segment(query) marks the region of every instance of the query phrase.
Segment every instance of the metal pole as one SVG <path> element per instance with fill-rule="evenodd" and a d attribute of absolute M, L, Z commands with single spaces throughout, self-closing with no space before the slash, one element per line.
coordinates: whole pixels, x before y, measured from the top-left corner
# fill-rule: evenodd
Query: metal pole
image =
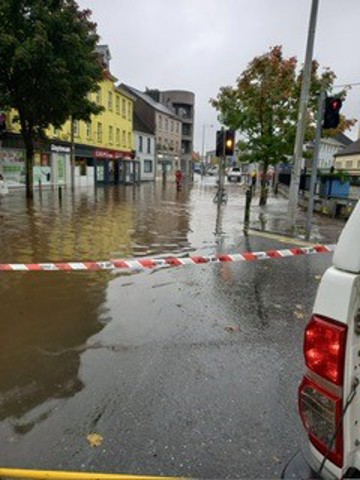
<path fill-rule="evenodd" d="M 316 133 L 315 138 L 314 153 L 311 172 L 311 176 L 307 214 L 306 233 L 305 237 L 307 240 L 310 238 L 311 232 L 314 203 L 315 186 L 316 182 L 319 155 L 321 138 L 322 130 L 322 123 L 324 111 L 324 104 L 326 96 L 326 93 L 324 89 L 322 89 L 319 96 L 317 118 Z"/>
<path fill-rule="evenodd" d="M 224 179 L 225 157 L 225 148 L 226 132 L 223 126 L 222 129 L 222 137 L 223 141 L 222 150 L 222 155 L 220 159 L 219 171 L 219 175 L 218 196 L 218 203 L 219 207 L 222 204 L 224 195 Z"/>
<path fill-rule="evenodd" d="M 71 147 L 70 154 L 71 175 L 71 188 L 73 192 L 75 189 L 75 154 L 74 133 L 74 120 L 72 115 L 71 114 L 70 121 L 70 142 L 71 144 L 70 149 Z"/>
<path fill-rule="evenodd" d="M 243 229 L 244 235 L 248 235 L 250 219 L 250 209 L 252 198 L 252 187 L 250 186 L 249 185 L 246 191 L 246 199 L 244 217 L 244 227 Z"/>
<path fill-rule="evenodd" d="M 202 148 L 201 163 L 201 167 L 200 165 L 201 171 L 201 177 L 203 176 L 204 172 L 204 157 L 205 139 L 205 124 L 203 124 L 202 127 Z"/>
<path fill-rule="evenodd" d="M 294 149 L 294 155 L 289 194 L 289 199 L 287 221 L 287 228 L 292 231 L 295 229 L 298 200 L 298 193 L 300 181 L 301 167 L 303 149 L 303 145 L 306 126 L 307 108 L 309 95 L 311 76 L 311 69 L 313 54 L 318 6 L 319 0 L 312 0 L 312 3 L 308 33 L 306 53 L 304 67 L 298 119 L 295 144 Z"/>

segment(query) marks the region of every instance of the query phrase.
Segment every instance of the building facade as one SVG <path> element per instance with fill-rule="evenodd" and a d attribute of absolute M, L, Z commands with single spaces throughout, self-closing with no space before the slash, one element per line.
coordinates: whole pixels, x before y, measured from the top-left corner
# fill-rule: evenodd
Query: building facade
<path fill-rule="evenodd" d="M 34 185 L 71 185 L 73 175 L 75 185 L 85 187 L 97 184 L 120 184 L 131 183 L 139 178 L 139 162 L 135 159 L 133 122 L 134 104 L 134 97 L 126 91 L 116 85 L 117 80 L 110 72 L 110 52 L 107 46 L 98 46 L 98 52 L 101 56 L 104 69 L 104 77 L 96 92 L 89 94 L 90 99 L 103 107 L 103 112 L 92 116 L 90 122 L 78 121 L 67 121 L 59 130 L 51 127 L 46 131 L 47 140 L 36 142 L 34 160 Z M 7 130 L 2 136 L 2 144 L 0 150 L 0 170 L 9 186 L 23 186 L 25 182 L 25 151 L 20 132 L 20 125 L 14 121 L 17 112 L 8 112 L 6 118 Z M 71 165 L 71 150 L 74 146 L 74 166 Z M 72 130 L 74 141 L 72 145 Z"/>
<path fill-rule="evenodd" d="M 154 181 L 156 173 L 156 165 L 155 152 L 156 146 L 155 137 L 142 121 L 135 114 L 134 119 L 134 127 L 135 143 L 136 159 L 140 165 L 140 181 Z"/>
<path fill-rule="evenodd" d="M 180 118 L 182 123 L 181 138 L 181 168 L 186 175 L 191 175 L 192 171 L 192 155 L 194 148 L 193 142 L 194 136 L 195 103 L 195 94 L 189 91 L 175 90 L 160 91 L 160 101 L 169 108 L 174 111 L 176 115 Z"/>
<path fill-rule="evenodd" d="M 155 138 L 156 176 L 165 178 L 168 176 L 173 175 L 176 169 L 181 167 L 181 120 L 175 113 L 160 102 L 147 92 L 142 92 L 130 86 L 122 84 L 121 87 L 135 97 L 135 115 L 139 118 L 146 128 Z"/>

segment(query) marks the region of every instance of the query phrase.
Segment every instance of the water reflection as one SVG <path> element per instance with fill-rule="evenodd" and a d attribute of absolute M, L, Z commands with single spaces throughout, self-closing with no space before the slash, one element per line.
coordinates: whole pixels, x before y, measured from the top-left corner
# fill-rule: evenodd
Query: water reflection
<path fill-rule="evenodd" d="M 68 191 L 64 192 L 61 203 L 55 191 L 43 191 L 41 198 L 37 197 L 32 205 L 28 207 L 22 191 L 0 199 L 0 262 L 6 263 L 25 262 L 41 262 L 79 260 L 107 260 L 114 252 L 123 257 L 138 255 L 160 254 L 169 251 L 181 252 L 189 249 L 188 237 L 189 225 L 189 189 L 185 188 L 180 192 L 176 192 L 174 185 L 170 184 L 164 189 L 162 185 L 148 184 L 140 187 L 124 188 L 84 189 L 73 195 Z"/>
<path fill-rule="evenodd" d="M 82 389 L 83 385 L 78 376 L 80 357 L 88 338 L 101 330 L 106 320 L 106 312 L 102 306 L 105 300 L 106 287 L 109 277 L 108 273 L 68 273 L 57 272 L 48 274 L 45 279 L 41 274 L 25 275 L 16 273 L 10 276 L 2 276 L 0 287 L 0 303 L 1 307 L 0 330 L 1 347 L 0 352 L 0 421 L 11 416 L 18 420 L 35 407 L 50 399 L 68 398 Z M 14 425 L 16 433 L 27 433 L 34 423 L 15 420 Z M 41 414 L 38 421 L 46 419 L 46 415 Z"/>

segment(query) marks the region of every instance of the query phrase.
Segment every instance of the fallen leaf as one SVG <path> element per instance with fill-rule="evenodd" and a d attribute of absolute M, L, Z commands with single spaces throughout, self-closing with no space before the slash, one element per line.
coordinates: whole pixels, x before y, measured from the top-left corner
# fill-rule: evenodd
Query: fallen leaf
<path fill-rule="evenodd" d="M 277 463 L 281 463 L 281 459 L 279 457 L 275 456 L 272 457 L 275 462 Z"/>
<path fill-rule="evenodd" d="M 298 319 L 302 319 L 305 318 L 305 314 L 301 312 L 297 311 L 295 311 L 293 312 L 294 316 Z"/>
<path fill-rule="evenodd" d="M 86 436 L 88 442 L 91 447 L 97 447 L 101 445 L 103 441 L 103 437 L 100 435 L 96 433 L 90 433 L 92 434 L 88 434 L 87 437 Z"/>
<path fill-rule="evenodd" d="M 226 332 L 233 333 L 241 331 L 239 330 L 241 329 L 237 326 L 228 326 L 224 328 Z"/>
<path fill-rule="evenodd" d="M 315 277 L 314 277 L 316 280 L 320 280 L 321 279 L 321 275 L 315 275 Z"/>
<path fill-rule="evenodd" d="M 295 308 L 301 310 L 303 309 L 303 306 L 301 304 L 297 304 L 296 306 L 295 304 Z"/>

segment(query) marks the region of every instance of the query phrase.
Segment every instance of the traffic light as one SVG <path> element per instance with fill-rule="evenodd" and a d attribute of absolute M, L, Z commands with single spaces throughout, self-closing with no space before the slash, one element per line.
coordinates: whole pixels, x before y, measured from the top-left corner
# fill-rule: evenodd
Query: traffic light
<path fill-rule="evenodd" d="M 233 130 L 228 130 L 226 131 L 225 146 L 225 155 L 228 156 L 232 156 L 234 155 L 235 141 L 235 131 Z"/>
<path fill-rule="evenodd" d="M 322 129 L 331 129 L 336 128 L 339 124 L 340 120 L 340 116 L 339 112 L 342 106 L 342 99 L 335 97 L 327 97 L 325 100 L 325 106 L 324 119 Z"/>
<path fill-rule="evenodd" d="M 223 156 L 224 138 L 224 130 L 218 130 L 216 133 L 216 157 L 220 158 L 221 157 Z"/>

